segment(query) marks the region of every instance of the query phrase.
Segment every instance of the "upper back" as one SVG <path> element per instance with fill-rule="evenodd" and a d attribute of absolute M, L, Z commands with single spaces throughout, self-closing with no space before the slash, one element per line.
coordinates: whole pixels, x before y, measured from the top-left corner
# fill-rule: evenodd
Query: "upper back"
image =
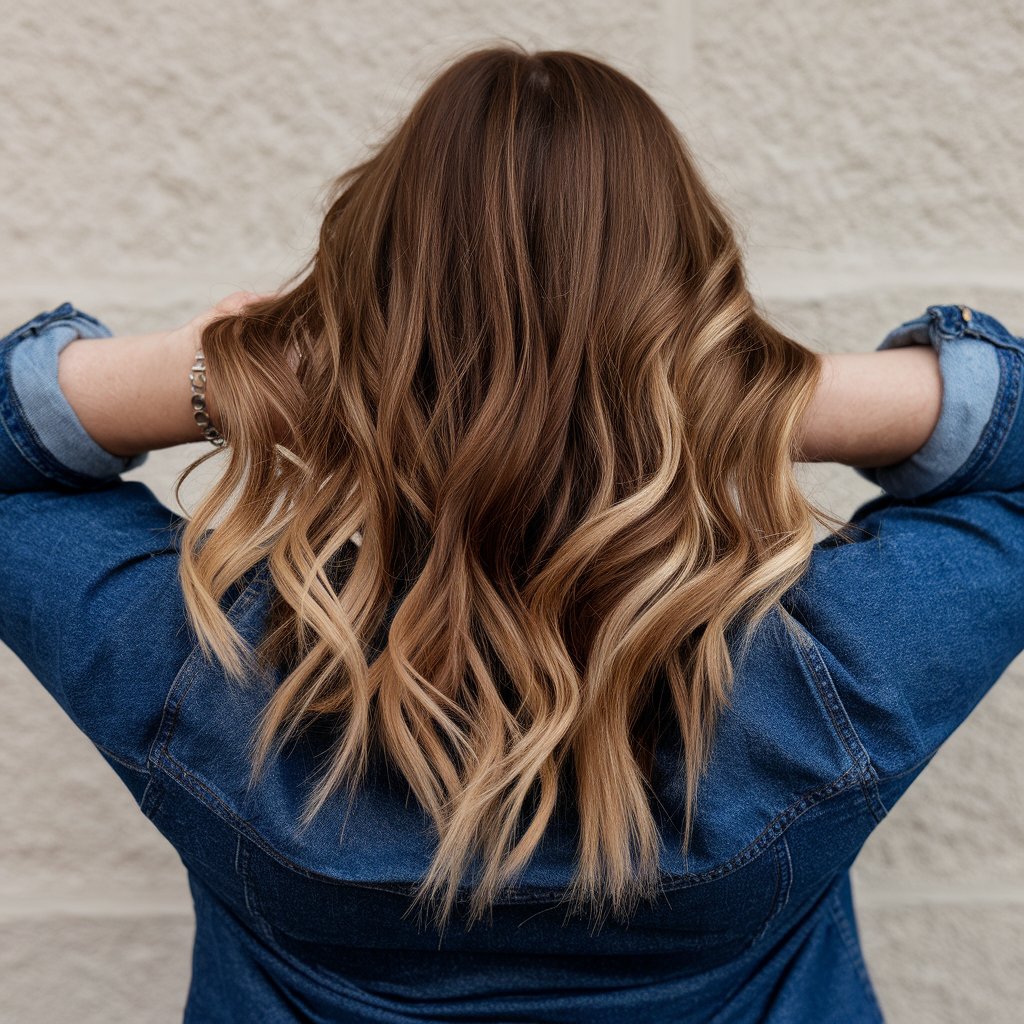
<path fill-rule="evenodd" d="M 824 885 L 851 860 L 883 811 L 873 795 L 869 761 L 857 742 L 818 647 L 793 619 L 794 638 L 774 612 L 759 628 L 745 660 L 737 666 L 732 701 L 719 724 L 708 774 L 702 782 L 689 857 L 681 855 L 684 783 L 680 736 L 672 729 L 659 747 L 652 805 L 663 840 L 661 861 L 664 897 L 653 906 L 643 904 L 626 927 L 609 918 L 595 934 L 582 915 L 566 922 L 558 905 L 572 877 L 577 823 L 571 799 L 564 799 L 514 889 L 496 904 L 491 924 L 503 930 L 503 949 L 683 953 L 693 968 L 731 959 L 754 942 L 795 896 L 791 827 L 815 807 L 840 798 L 848 805 L 840 827 L 813 855 L 822 862 L 805 876 L 812 887 Z M 233 683 L 195 648 L 174 679 L 150 756 L 151 782 L 141 807 L 182 853 L 187 865 L 274 935 L 312 943 L 431 948 L 438 935 L 402 913 L 433 855 L 431 824 L 402 778 L 375 761 L 350 805 L 344 792 L 335 793 L 305 834 L 295 829 L 312 773 L 327 752 L 330 736 L 314 729 L 270 763 L 260 785 L 250 788 L 245 748 L 253 722 L 280 674 L 243 686 Z M 254 643 L 265 624 L 271 592 L 263 564 L 231 608 L 230 617 L 242 636 Z M 447 948 L 490 948 L 496 940 L 494 931 L 453 928 L 443 937 Z"/>

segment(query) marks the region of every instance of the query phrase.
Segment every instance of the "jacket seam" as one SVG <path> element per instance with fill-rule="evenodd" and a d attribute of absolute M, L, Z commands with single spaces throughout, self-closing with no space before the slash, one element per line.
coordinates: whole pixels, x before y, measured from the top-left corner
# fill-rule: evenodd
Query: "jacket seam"
<path fill-rule="evenodd" d="M 139 804 L 141 812 L 148 818 L 154 819 L 159 810 L 167 789 L 161 781 L 166 774 L 157 770 L 159 753 L 162 744 L 165 752 L 176 727 L 181 704 L 198 676 L 195 667 L 201 656 L 201 645 L 197 642 L 179 668 L 166 693 L 158 727 L 147 754 L 146 767 L 149 778 Z M 243 599 L 253 591 L 259 578 L 259 573 L 234 600 L 228 610 L 229 615 L 240 607 Z M 183 682 L 191 674 L 188 684 Z"/>
<path fill-rule="evenodd" d="M 842 945 L 851 963 L 865 993 L 870 1000 L 872 1006 L 878 1015 L 878 1022 L 884 1020 L 860 947 L 852 933 L 849 922 L 839 899 L 838 890 L 834 889 L 828 901 L 830 914 L 840 934 Z"/>
<path fill-rule="evenodd" d="M 802 640 L 798 645 L 802 659 L 810 671 L 816 687 L 829 715 L 833 730 L 842 743 L 858 775 L 861 789 L 867 806 L 877 824 L 884 819 L 888 811 L 878 789 L 879 776 L 876 768 L 857 732 L 840 697 L 831 673 L 821 657 L 816 641 L 799 621 L 790 616 L 797 626 Z"/>
<path fill-rule="evenodd" d="M 244 900 L 247 910 L 259 927 L 265 938 L 273 942 L 275 938 L 274 932 L 263 913 L 250 868 L 251 848 L 244 840 L 242 832 L 236 829 L 237 838 L 235 862 L 235 868 L 242 882 Z"/>
<path fill-rule="evenodd" d="M 749 948 L 757 944 L 769 929 L 772 923 L 788 904 L 792 888 L 793 878 L 792 858 L 787 838 L 784 833 L 772 846 L 773 853 L 776 865 L 776 888 L 772 905 L 766 918 L 761 927 L 750 942 Z"/>
<path fill-rule="evenodd" d="M 197 798 L 220 818 L 278 863 L 308 879 L 406 895 L 415 891 L 417 884 L 401 883 L 381 885 L 363 881 L 340 879 L 309 869 L 285 856 L 230 807 L 221 795 L 195 775 L 164 749 L 154 766 L 192 796 Z M 704 872 L 673 877 L 662 883 L 661 892 L 669 892 L 687 888 L 723 877 L 751 862 L 772 846 L 788 827 L 808 810 L 852 788 L 859 781 L 852 766 L 841 777 L 805 793 L 777 815 L 745 848 L 728 861 Z M 527 892 L 504 897 L 497 902 L 504 904 L 540 902 L 565 897 L 565 887 L 552 888 L 530 888 Z"/>
<path fill-rule="evenodd" d="M 878 778 L 879 783 L 883 784 L 897 780 L 907 775 L 912 774 L 921 770 L 932 760 L 937 752 L 937 750 L 928 753 L 921 758 L 911 766 L 892 773 L 880 774 Z"/>
<path fill-rule="evenodd" d="M 161 751 L 165 753 L 176 729 L 181 706 L 197 678 L 196 668 L 201 659 L 202 650 L 200 642 L 196 643 L 181 665 L 170 685 L 166 694 L 159 724 L 147 757 L 147 765 L 155 765 Z M 260 578 L 258 573 L 234 600 L 227 610 L 228 616 L 236 612 L 240 614 L 247 610 L 256 596 L 256 585 Z"/>
<path fill-rule="evenodd" d="M 139 774 L 148 778 L 150 774 L 147 765 L 141 765 L 132 762 L 121 755 L 115 753 L 103 744 L 93 740 L 94 746 L 103 754 L 110 759 L 127 768 Z"/>

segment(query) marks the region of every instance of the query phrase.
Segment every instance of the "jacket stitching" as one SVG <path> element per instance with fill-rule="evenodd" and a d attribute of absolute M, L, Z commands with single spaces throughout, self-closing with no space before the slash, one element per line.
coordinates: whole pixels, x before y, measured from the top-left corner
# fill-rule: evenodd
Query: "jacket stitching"
<path fill-rule="evenodd" d="M 250 869 L 251 848 L 245 842 L 240 830 L 237 835 L 235 866 L 243 884 L 243 894 L 246 907 L 253 919 L 267 939 L 274 941 L 275 936 L 269 923 L 264 916 Z"/>
<path fill-rule="evenodd" d="M 801 639 L 799 646 L 802 659 L 809 669 L 832 722 L 833 728 L 840 739 L 859 776 L 860 784 L 867 806 L 875 820 L 880 823 L 888 812 L 878 790 L 878 772 L 857 733 L 842 702 L 828 668 L 824 663 L 813 639 L 801 623 L 793 619 L 797 624 Z"/>
<path fill-rule="evenodd" d="M 761 927 L 752 940 L 749 948 L 755 945 L 767 932 L 771 924 L 788 903 L 792 886 L 792 861 L 787 838 L 784 833 L 772 847 L 776 865 L 776 889 L 771 909 Z"/>
<path fill-rule="evenodd" d="M 175 723 L 183 697 L 191 685 L 191 681 L 182 689 L 183 682 L 190 675 L 194 676 L 193 670 L 201 650 L 197 643 L 179 669 L 167 692 L 157 732 L 149 751 L 148 761 L 151 765 L 155 765 L 158 748 L 166 749 L 167 741 L 174 731 Z"/>
<path fill-rule="evenodd" d="M 93 744 L 99 751 L 112 760 L 137 773 L 148 777 L 149 773 L 146 766 L 131 762 L 122 756 L 115 753 L 103 744 L 93 740 Z"/>
<path fill-rule="evenodd" d="M 790 847 L 788 842 L 788 838 L 784 835 L 781 839 L 786 857 L 787 873 L 787 881 L 784 900 L 779 909 L 781 910 L 788 905 L 792 892 L 794 880 L 794 871 Z"/>
<path fill-rule="evenodd" d="M 176 729 L 181 707 L 192 686 L 198 677 L 197 669 L 202 660 L 202 646 L 197 642 L 179 669 L 167 692 L 159 726 L 148 756 L 148 763 L 155 764 L 157 752 L 161 751 L 165 753 Z M 228 610 L 227 614 L 243 614 L 253 602 L 256 596 L 257 575 L 234 600 Z"/>
<path fill-rule="evenodd" d="M 311 870 L 285 856 L 230 807 L 221 795 L 192 773 L 165 749 L 155 767 L 199 799 L 231 827 L 240 832 L 267 855 L 285 867 L 308 879 L 408 895 L 415 891 L 415 884 L 399 883 L 389 886 L 351 880 L 343 880 Z M 661 892 L 676 891 L 721 878 L 746 865 L 771 846 L 797 818 L 811 808 L 841 794 L 858 783 L 856 769 L 851 767 L 841 777 L 805 793 L 776 816 L 749 845 L 729 860 L 705 872 L 672 876 L 661 884 Z M 565 896 L 565 887 L 539 889 L 531 888 L 527 893 L 506 895 L 499 903 L 524 903 Z"/>
<path fill-rule="evenodd" d="M 828 901 L 830 914 L 838 929 L 843 945 L 866 994 L 870 999 L 873 1008 L 878 1015 L 879 1022 L 884 1020 L 859 946 L 851 931 L 849 922 L 839 899 L 838 889 L 834 889 L 832 894 Z"/>
<path fill-rule="evenodd" d="M 889 774 L 883 774 L 879 776 L 879 782 L 883 784 L 893 781 L 922 770 L 934 757 L 937 752 L 937 750 L 928 753 L 911 766 Z"/>
<path fill-rule="evenodd" d="M 150 770 L 147 784 L 140 802 L 140 809 L 147 818 L 154 820 L 162 804 L 166 791 L 166 787 L 160 783 L 161 776 L 156 772 Z"/>
<path fill-rule="evenodd" d="M 147 754 L 146 767 L 150 777 L 140 802 L 140 810 L 150 819 L 154 818 L 161 807 L 166 788 L 157 781 L 164 776 L 153 769 L 158 767 L 159 752 L 167 753 L 167 749 L 176 728 L 181 706 L 186 696 L 198 677 L 197 664 L 201 659 L 201 645 L 197 642 L 180 667 L 167 691 L 156 735 Z M 234 600 L 228 610 L 229 615 L 236 610 L 244 610 L 243 599 L 248 598 L 250 604 L 255 594 L 255 586 L 259 578 L 259 573 Z"/>

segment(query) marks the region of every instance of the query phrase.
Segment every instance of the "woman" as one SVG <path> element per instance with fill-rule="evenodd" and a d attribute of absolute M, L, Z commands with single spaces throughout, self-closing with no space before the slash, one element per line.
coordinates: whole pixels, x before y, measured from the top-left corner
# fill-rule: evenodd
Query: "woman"
<path fill-rule="evenodd" d="M 32 318 L 0 344 L 2 638 L 89 736 L 187 866 L 197 917 L 187 1021 L 880 1021 L 858 942 L 848 870 L 865 839 L 1024 646 L 1024 341 L 986 312 L 940 304 L 894 328 L 873 353 L 821 356 L 772 327 L 749 294 L 733 229 L 673 126 L 637 83 L 580 53 L 494 47 L 451 61 L 374 154 L 338 179 L 311 262 L 276 295 L 237 294 L 176 330 L 124 337 L 68 302 Z M 171 512 L 143 484 L 120 479 L 155 449 L 205 438 L 224 459 L 222 474 L 187 519 Z M 844 461 L 885 490 L 842 524 L 800 493 L 796 461 Z"/>

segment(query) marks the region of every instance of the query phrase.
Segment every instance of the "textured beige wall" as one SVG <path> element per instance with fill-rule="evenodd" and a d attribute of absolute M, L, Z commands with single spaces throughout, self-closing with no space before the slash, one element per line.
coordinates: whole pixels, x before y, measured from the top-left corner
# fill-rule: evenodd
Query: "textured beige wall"
<path fill-rule="evenodd" d="M 967 302 L 1024 331 L 1024 9 L 1009 0 L 979 3 L 653 0 L 507 4 L 445 0 L 413 4 L 294 0 L 116 3 L 0 2 L 0 324 L 14 325 L 66 298 L 125 333 L 176 324 L 235 288 L 272 288 L 303 259 L 313 240 L 322 186 L 397 115 L 425 78 L 454 49 L 507 37 L 531 46 L 585 49 L 610 59 L 650 88 L 684 129 L 716 190 L 740 217 L 754 291 L 783 326 L 820 350 L 871 349 L 888 328 L 935 302 Z M 183 867 L 99 756 L 10 653 L 2 649 L 0 739 L 0 1021 L 36 1024 L 167 1024 L 180 1019 L 188 981 L 192 918 Z M 871 839 L 854 872 L 866 957 L 888 1016 L 896 1024 L 1018 1021 L 1024 994 L 1023 664 L 1019 659 Z M 843 515 L 874 491 L 849 471 L 809 466 L 808 488 Z M 170 503 L 175 474 L 205 445 L 157 453 L 136 473 Z"/>

